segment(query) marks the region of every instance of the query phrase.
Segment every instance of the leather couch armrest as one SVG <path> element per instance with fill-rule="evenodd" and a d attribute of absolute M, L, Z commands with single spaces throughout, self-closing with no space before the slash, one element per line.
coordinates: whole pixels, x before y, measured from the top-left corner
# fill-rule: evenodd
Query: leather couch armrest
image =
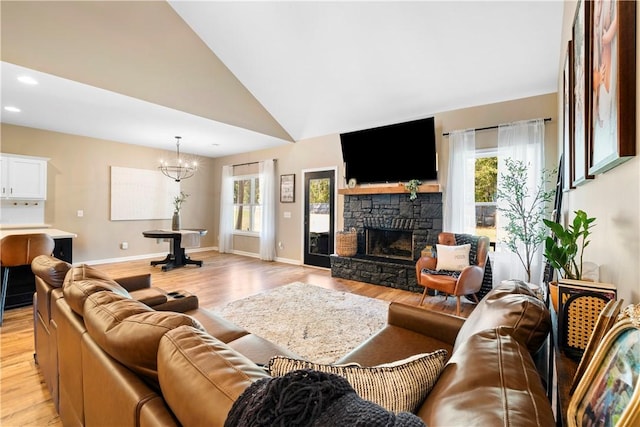
<path fill-rule="evenodd" d="M 130 292 L 137 290 L 151 287 L 151 273 L 145 274 L 125 277 L 114 279 L 117 283 Z"/>
<path fill-rule="evenodd" d="M 436 268 L 437 264 L 437 258 L 429 256 L 421 256 L 416 262 L 415 271 L 416 269 L 416 277 L 419 284 L 420 280 L 421 271 L 425 268 L 431 269 L 432 270 Z"/>
<path fill-rule="evenodd" d="M 388 324 L 393 325 L 419 333 L 453 345 L 459 331 L 466 319 L 461 317 L 429 310 L 396 302 L 392 302 L 389 307 L 388 316 Z"/>

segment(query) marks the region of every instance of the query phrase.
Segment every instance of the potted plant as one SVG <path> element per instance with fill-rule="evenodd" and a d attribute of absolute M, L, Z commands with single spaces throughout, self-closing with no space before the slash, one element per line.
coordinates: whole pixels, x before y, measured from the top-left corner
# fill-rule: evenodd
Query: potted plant
<path fill-rule="evenodd" d="M 578 280 L 582 280 L 583 262 L 583 257 L 584 249 L 591 243 L 588 239 L 591 233 L 590 229 L 594 226 L 595 218 L 589 218 L 586 212 L 581 210 L 576 210 L 574 220 L 565 229 L 561 224 L 545 219 L 544 224 L 551 230 L 553 236 L 547 236 L 545 240 L 545 246 L 544 255 L 552 267 L 556 269 L 563 278 Z"/>
<path fill-rule="evenodd" d="M 405 183 L 405 187 L 410 193 L 409 199 L 412 201 L 416 199 L 417 197 L 417 193 L 418 189 L 421 184 L 421 181 L 416 179 L 411 179 L 406 185 Z"/>
<path fill-rule="evenodd" d="M 181 223 L 180 212 L 182 204 L 184 203 L 189 194 L 187 194 L 182 191 L 180 191 L 179 195 L 175 196 L 173 201 L 174 207 L 174 211 L 172 219 L 172 230 L 176 231 L 181 229 Z"/>
<path fill-rule="evenodd" d="M 525 270 L 527 282 L 531 282 L 531 272 L 534 255 L 547 236 L 547 232 L 543 222 L 548 210 L 548 203 L 554 198 L 555 190 L 547 190 L 547 185 L 551 178 L 558 171 L 544 169 L 539 183 L 533 193 L 529 193 L 527 189 L 529 165 L 521 161 L 508 158 L 505 160 L 506 172 L 501 175 L 501 180 L 496 192 L 497 208 L 502 214 L 506 221 L 503 227 L 506 233 L 506 237 L 502 239 L 508 249 L 516 254 Z"/>

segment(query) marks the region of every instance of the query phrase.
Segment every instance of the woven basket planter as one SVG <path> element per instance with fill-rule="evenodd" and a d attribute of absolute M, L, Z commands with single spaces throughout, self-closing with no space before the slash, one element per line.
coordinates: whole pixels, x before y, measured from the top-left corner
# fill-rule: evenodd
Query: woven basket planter
<path fill-rule="evenodd" d="M 336 251 L 337 255 L 342 256 L 354 256 L 357 252 L 357 232 L 355 228 L 353 228 L 349 231 L 342 231 L 337 233 L 337 240 Z"/>

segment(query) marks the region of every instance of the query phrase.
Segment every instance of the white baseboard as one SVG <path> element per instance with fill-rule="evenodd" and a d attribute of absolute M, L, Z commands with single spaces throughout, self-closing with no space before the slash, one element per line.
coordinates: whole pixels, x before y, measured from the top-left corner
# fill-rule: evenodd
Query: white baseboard
<path fill-rule="evenodd" d="M 84 261 L 74 262 L 73 265 L 85 264 L 89 265 L 104 264 L 139 260 L 155 258 L 165 258 L 168 252 L 161 252 L 159 253 L 154 253 L 137 255 L 126 257 L 121 257 Z M 302 265 L 302 261 L 288 258 L 277 257 L 275 261 L 288 264 L 297 265 Z M 218 250 L 217 246 L 213 247 L 209 247 L 188 249 L 186 253 L 194 253 L 214 250 Z M 255 258 L 259 258 L 259 254 L 241 251 L 232 251 L 233 254 Z"/>
<path fill-rule="evenodd" d="M 109 258 L 105 259 L 82 261 L 73 263 L 74 265 L 83 264 L 91 265 L 100 264 L 107 264 L 121 262 L 131 261 L 154 258 L 162 258 L 166 257 L 167 253 L 165 250 L 165 252 L 146 254 L 137 255 L 126 257 Z M 194 248 L 185 250 L 187 253 L 191 253 L 209 251 L 219 249 L 216 247 L 207 247 L 203 248 Z"/>
<path fill-rule="evenodd" d="M 275 261 L 294 265 L 302 265 L 302 262 L 300 260 L 296 260 L 292 259 L 276 257 Z M 233 250 L 231 253 L 238 255 L 250 257 L 255 258 L 259 258 L 260 256 L 259 254 L 255 253 L 241 251 Z"/>

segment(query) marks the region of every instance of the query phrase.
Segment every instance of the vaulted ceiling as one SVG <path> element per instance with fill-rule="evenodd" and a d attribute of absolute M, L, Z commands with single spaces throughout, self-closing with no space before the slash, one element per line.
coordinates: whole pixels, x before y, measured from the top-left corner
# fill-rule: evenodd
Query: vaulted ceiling
<path fill-rule="evenodd" d="M 1 111 L 1 122 L 172 150 L 175 146 L 175 135 L 181 135 L 183 152 L 215 157 L 282 145 L 308 138 L 357 130 L 426 117 L 449 110 L 556 92 L 560 48 L 563 1 L 348 1 L 340 2 L 290 1 L 227 2 L 217 1 L 1 1 L 2 107 L 16 106 L 21 112 Z M 20 75 L 31 75 L 39 84 L 26 85 L 16 81 Z"/>

